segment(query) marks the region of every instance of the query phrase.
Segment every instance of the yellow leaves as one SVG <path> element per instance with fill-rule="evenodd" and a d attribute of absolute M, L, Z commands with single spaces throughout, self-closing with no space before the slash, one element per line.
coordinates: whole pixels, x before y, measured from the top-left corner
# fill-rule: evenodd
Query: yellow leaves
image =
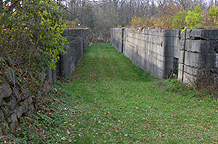
<path fill-rule="evenodd" d="M 24 76 L 24 80 L 27 84 L 29 82 L 27 80 Z"/>

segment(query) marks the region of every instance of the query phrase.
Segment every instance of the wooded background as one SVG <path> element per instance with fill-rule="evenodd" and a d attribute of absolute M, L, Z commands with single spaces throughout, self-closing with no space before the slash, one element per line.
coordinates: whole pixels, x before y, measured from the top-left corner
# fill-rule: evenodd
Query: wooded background
<path fill-rule="evenodd" d="M 65 6 L 70 13 L 66 13 L 66 18 L 71 21 L 73 21 L 77 23 L 81 23 L 82 25 L 87 27 L 94 31 L 98 36 L 103 38 L 107 40 L 110 38 L 110 31 L 109 33 L 111 27 L 127 26 L 131 24 L 132 17 L 140 17 L 144 16 L 151 17 L 161 13 L 163 15 L 165 14 L 163 9 L 166 7 L 176 6 L 179 7 L 183 6 L 184 10 L 193 10 L 195 5 L 200 5 L 203 11 L 207 12 L 210 7 L 218 6 L 218 0 L 63 0 L 58 2 Z"/>

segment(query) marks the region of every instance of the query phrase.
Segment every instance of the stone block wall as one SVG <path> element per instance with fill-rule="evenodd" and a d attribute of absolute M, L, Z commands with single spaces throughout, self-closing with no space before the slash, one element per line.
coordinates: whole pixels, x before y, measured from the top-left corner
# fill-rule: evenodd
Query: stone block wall
<path fill-rule="evenodd" d="M 198 29 L 194 29 L 192 30 L 186 30 L 184 34 L 181 37 L 181 41 L 183 41 L 184 46 L 180 48 L 179 65 L 179 72 L 178 79 L 181 79 L 184 83 L 188 83 L 196 81 L 199 73 L 199 70 L 207 67 L 211 69 L 210 72 L 214 73 L 214 74 L 218 75 L 218 64 L 217 66 L 218 58 L 218 30 L 210 30 Z"/>
<path fill-rule="evenodd" d="M 218 30 L 201 30 L 203 29 L 186 30 L 183 35 L 180 30 L 171 30 L 149 29 L 145 29 L 132 31 L 131 29 L 125 28 L 113 28 L 111 34 L 111 41 L 112 45 L 118 49 L 119 51 L 123 51 L 123 54 L 130 59 L 133 63 L 141 68 L 155 77 L 162 78 L 166 78 L 170 77 L 174 73 L 178 74 L 178 79 L 182 80 L 183 82 L 188 84 L 196 80 L 199 70 L 209 65 L 210 65 L 212 73 L 218 74 Z"/>
<path fill-rule="evenodd" d="M 31 115 L 35 108 L 32 103 L 33 101 L 32 96 L 26 87 L 18 83 L 18 80 L 12 67 L 6 64 L 4 65 L 0 65 L 0 136 L 7 134 L 11 132 L 15 131 L 18 124 L 18 120 L 21 116 L 25 114 L 27 115 Z M 41 80 L 44 81 L 44 86 L 40 89 L 44 92 L 43 95 L 48 94 L 52 84 L 56 83 L 58 77 L 68 77 L 72 74 L 83 55 L 84 52 L 88 46 L 87 33 L 88 35 L 88 29 L 66 29 L 63 34 L 67 39 L 69 43 L 65 46 L 67 47 L 65 55 L 61 55 L 59 60 L 56 65 L 57 65 L 56 69 L 54 70 L 47 69 L 40 77 Z M 12 62 L 7 62 L 10 63 Z"/>
<path fill-rule="evenodd" d="M 34 108 L 32 102 L 32 98 L 28 90 L 23 86 L 19 84 L 14 71 L 10 66 L 6 65 L 2 66 L 0 66 L 0 136 L 8 133 L 15 130 L 18 124 L 18 120 L 23 114 L 27 114 L 29 115 L 33 112 Z"/>
<path fill-rule="evenodd" d="M 151 74 L 156 77 L 163 78 L 165 73 L 166 68 L 165 65 L 166 60 L 165 51 L 166 50 L 164 45 L 165 45 L 164 31 L 156 30 L 144 30 L 140 31 L 140 30 L 134 32 L 130 29 L 125 29 L 124 33 L 123 54 L 130 59 L 133 63 Z"/>
<path fill-rule="evenodd" d="M 88 38 L 87 40 L 88 29 L 66 29 L 62 35 L 62 36 L 66 37 L 69 43 L 69 44 L 66 45 L 66 52 L 68 52 L 64 55 L 62 55 L 61 54 L 60 59 L 56 65 L 57 67 L 56 72 L 57 70 L 57 76 L 65 77 L 69 77 L 72 74 L 76 67 L 82 57 L 84 52 L 88 46 Z"/>
<path fill-rule="evenodd" d="M 160 78 L 168 77 L 172 72 L 174 65 L 174 59 L 178 59 L 179 55 L 179 46 L 181 46 L 181 42 L 179 41 L 179 37 L 176 36 L 180 34 L 180 30 L 168 30 L 146 29 L 133 31 L 130 29 L 125 29 L 113 28 L 111 34 L 112 34 L 111 39 L 111 41 L 112 45 L 116 47 L 120 52 L 123 51 L 123 54 L 130 59 L 133 63 L 149 73 L 154 76 Z"/>
<path fill-rule="evenodd" d="M 111 29 L 111 42 L 114 46 L 114 47 L 118 49 L 119 52 L 122 52 L 123 45 L 122 44 L 123 38 L 122 40 L 124 29 L 122 28 L 115 28 Z"/>

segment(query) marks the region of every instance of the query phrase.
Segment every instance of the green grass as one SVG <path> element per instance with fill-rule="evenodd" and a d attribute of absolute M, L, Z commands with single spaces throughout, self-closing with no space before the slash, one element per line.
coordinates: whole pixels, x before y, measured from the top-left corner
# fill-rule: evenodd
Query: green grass
<path fill-rule="evenodd" d="M 27 141 L 35 143 L 116 143 L 208 143 L 218 143 L 218 113 L 217 102 L 210 99 L 210 94 L 188 88 L 177 80 L 163 80 L 155 79 L 147 73 L 132 64 L 131 61 L 109 44 L 100 43 L 102 44 L 94 44 L 88 48 L 72 77 L 59 81 L 54 87 L 51 96 L 42 100 L 40 110 L 31 118 L 27 117 L 21 118 L 20 127 L 15 135 L 18 141 Z"/>

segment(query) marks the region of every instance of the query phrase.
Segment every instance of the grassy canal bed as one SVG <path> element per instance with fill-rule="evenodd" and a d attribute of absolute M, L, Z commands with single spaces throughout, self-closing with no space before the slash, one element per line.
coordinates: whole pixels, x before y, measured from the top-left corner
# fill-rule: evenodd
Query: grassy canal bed
<path fill-rule="evenodd" d="M 71 78 L 59 80 L 53 88 L 49 97 L 44 97 L 40 102 L 39 110 L 31 117 L 24 117 L 20 119 L 19 127 L 17 131 L 13 136 L 20 142 L 45 143 L 93 143 L 97 144 L 108 143 L 183 143 L 218 143 L 218 103 L 211 99 L 210 93 L 186 87 L 177 80 L 173 79 L 169 80 L 161 80 L 154 78 L 147 73 L 132 64 L 130 60 L 120 53 L 110 44 L 101 43 L 99 44 L 94 44 L 88 48 Z"/>

